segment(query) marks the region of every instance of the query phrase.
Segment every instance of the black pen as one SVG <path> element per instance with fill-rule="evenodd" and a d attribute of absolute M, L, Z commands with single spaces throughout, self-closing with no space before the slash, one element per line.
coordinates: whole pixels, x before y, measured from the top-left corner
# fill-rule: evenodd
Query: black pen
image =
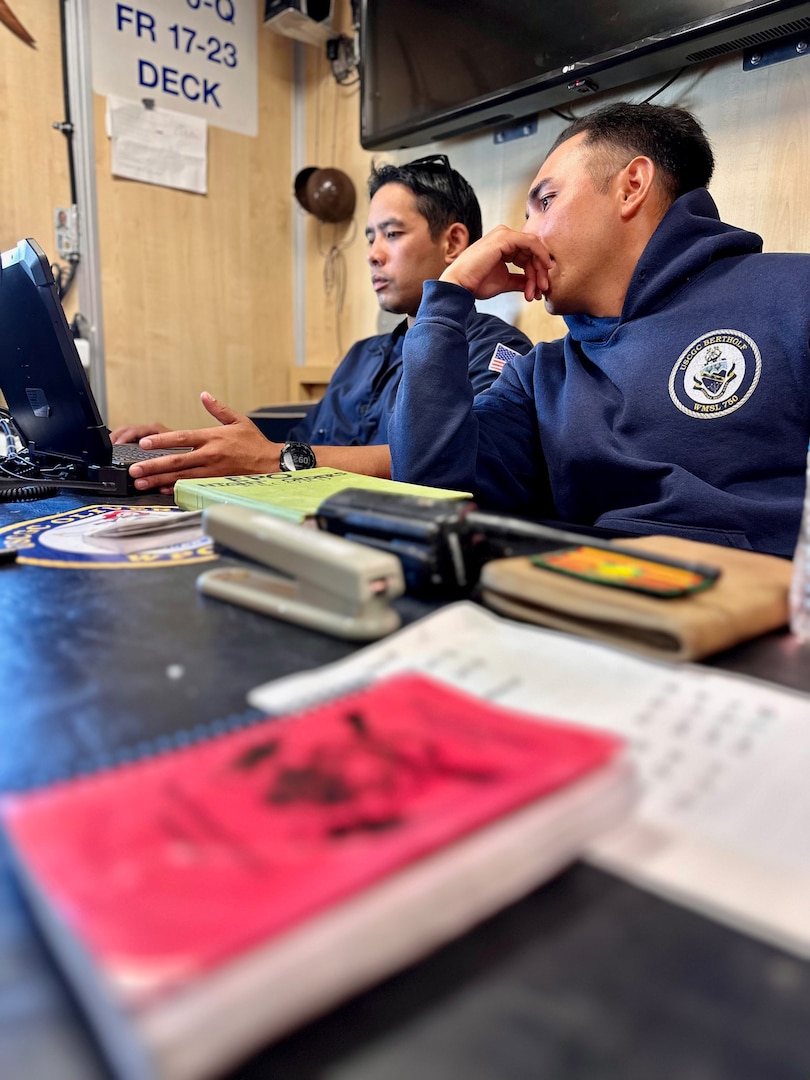
<path fill-rule="evenodd" d="M 17 549 L 11 548 L 0 548 L 0 564 L 5 563 L 13 563 L 17 558 Z"/>

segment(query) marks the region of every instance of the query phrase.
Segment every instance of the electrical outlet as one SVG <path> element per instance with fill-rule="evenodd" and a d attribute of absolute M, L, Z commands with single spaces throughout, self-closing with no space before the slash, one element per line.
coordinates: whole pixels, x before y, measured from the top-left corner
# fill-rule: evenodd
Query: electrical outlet
<path fill-rule="evenodd" d="M 78 211 L 76 205 L 69 207 L 57 207 L 54 212 L 55 243 L 57 255 L 63 259 L 68 260 L 79 255 Z"/>

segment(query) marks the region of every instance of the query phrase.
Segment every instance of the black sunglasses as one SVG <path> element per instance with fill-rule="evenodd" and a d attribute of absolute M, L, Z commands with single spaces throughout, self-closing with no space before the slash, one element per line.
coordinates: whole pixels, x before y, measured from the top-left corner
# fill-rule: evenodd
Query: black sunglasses
<path fill-rule="evenodd" d="M 440 168 L 447 179 L 454 205 L 460 212 L 463 206 L 458 185 L 446 154 L 435 154 L 408 162 L 405 168 L 428 167 Z"/>

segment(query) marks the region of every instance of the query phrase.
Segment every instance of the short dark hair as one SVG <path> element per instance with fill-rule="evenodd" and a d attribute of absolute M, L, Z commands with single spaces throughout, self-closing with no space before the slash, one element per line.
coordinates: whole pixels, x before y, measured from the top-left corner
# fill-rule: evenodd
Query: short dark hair
<path fill-rule="evenodd" d="M 415 194 L 418 212 L 426 219 L 431 238 L 435 240 L 441 232 L 455 222 L 463 224 L 468 229 L 470 244 L 482 237 L 482 218 L 480 206 L 474 191 L 465 178 L 455 170 L 436 161 L 408 163 L 400 166 L 389 164 L 373 166 L 368 182 L 369 198 L 373 197 L 380 188 L 389 183 L 399 183 L 409 188 Z M 447 173 L 452 173 L 452 183 Z"/>
<path fill-rule="evenodd" d="M 665 193 L 671 201 L 692 190 L 708 187 L 714 168 L 714 158 L 709 141 L 701 125 L 691 113 L 681 107 L 621 102 L 602 107 L 574 121 L 556 139 L 551 150 L 574 136 L 585 132 L 584 144 L 591 147 L 605 147 L 609 154 L 597 167 L 598 175 L 593 178 L 605 186 L 622 165 L 617 165 L 616 154 L 642 155 L 651 159 L 656 167 Z"/>

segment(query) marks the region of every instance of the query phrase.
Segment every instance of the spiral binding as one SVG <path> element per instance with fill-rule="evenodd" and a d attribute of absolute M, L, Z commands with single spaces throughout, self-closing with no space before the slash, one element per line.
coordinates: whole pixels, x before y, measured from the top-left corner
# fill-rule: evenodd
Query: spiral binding
<path fill-rule="evenodd" d="M 37 790 L 56 784 L 89 777 L 118 768 L 148 761 L 164 754 L 173 752 L 218 736 L 226 735 L 266 719 L 272 719 L 267 713 L 251 707 L 242 712 L 196 725 L 191 728 L 169 732 L 81 760 L 73 766 L 43 770 L 29 782 L 14 789 L 19 792 Z"/>
<path fill-rule="evenodd" d="M 280 720 L 292 715 L 298 717 L 330 701 L 363 691 L 371 687 L 367 674 L 347 680 L 338 687 L 331 686 L 298 698 L 294 707 L 276 714 L 252 707 L 243 711 L 175 731 L 165 733 L 82 760 L 69 767 L 45 769 L 28 782 L 7 789 L 9 793 L 40 790 L 54 785 L 104 774 L 114 769 L 146 762 L 157 757 L 249 727 L 265 720 Z"/>

